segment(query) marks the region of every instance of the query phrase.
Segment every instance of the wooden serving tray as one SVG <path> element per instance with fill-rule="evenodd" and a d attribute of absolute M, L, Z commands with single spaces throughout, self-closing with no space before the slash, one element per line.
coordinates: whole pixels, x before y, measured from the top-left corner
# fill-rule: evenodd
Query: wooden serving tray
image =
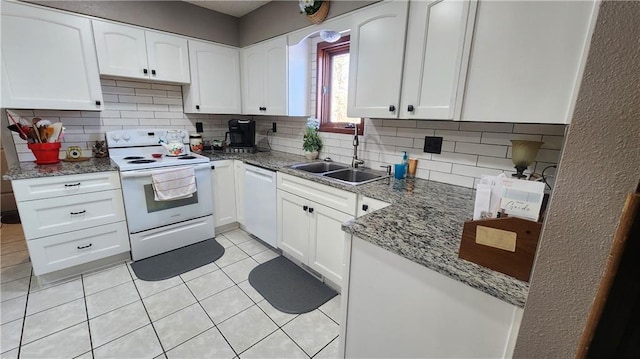
<path fill-rule="evenodd" d="M 465 222 L 458 257 L 464 259 L 527 282 L 529 281 L 542 226 L 542 222 L 535 222 L 513 217 L 487 219 Z"/>

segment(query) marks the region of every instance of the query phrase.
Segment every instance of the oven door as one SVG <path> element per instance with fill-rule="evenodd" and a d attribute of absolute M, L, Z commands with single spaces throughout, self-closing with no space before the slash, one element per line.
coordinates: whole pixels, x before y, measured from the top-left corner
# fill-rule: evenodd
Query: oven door
<path fill-rule="evenodd" d="M 197 192 L 190 198 L 168 201 L 155 201 L 152 186 L 151 174 L 154 170 L 138 170 L 121 172 L 122 188 L 127 220 L 130 234 L 209 215 L 213 214 L 213 198 L 211 182 L 211 167 L 209 163 L 194 165 L 196 180 Z"/>

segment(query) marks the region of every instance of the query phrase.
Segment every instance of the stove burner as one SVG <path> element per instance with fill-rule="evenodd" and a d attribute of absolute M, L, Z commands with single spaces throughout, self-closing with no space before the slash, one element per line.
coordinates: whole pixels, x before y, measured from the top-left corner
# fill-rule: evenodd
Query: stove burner
<path fill-rule="evenodd" d="M 196 159 L 197 157 L 189 155 L 185 155 L 177 157 L 177 159 L 182 160 L 192 159 Z"/>
<path fill-rule="evenodd" d="M 135 160 L 127 162 L 130 164 L 143 164 L 156 162 L 156 160 L 148 159 L 137 159 Z M 144 158 L 142 157 L 136 157 L 139 158 Z"/>

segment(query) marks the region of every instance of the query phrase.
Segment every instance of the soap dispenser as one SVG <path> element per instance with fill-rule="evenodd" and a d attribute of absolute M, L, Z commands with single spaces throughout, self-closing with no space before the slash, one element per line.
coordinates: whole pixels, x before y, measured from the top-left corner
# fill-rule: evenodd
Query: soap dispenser
<path fill-rule="evenodd" d="M 406 151 L 402 151 L 402 164 L 404 165 L 405 171 L 404 176 L 406 179 L 408 168 L 408 155 Z"/>

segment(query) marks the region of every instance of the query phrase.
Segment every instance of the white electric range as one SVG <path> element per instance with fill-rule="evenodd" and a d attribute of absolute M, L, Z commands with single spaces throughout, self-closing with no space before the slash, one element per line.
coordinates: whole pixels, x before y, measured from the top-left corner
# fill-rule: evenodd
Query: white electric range
<path fill-rule="evenodd" d="M 180 132 L 184 147 L 183 156 L 168 156 L 160 141 L 166 141 L 168 129 L 133 129 L 107 132 L 107 143 L 111 160 L 119 167 L 133 260 L 139 260 L 214 237 L 213 198 L 211 179 L 211 167 L 209 158 L 189 151 L 188 134 L 185 130 Z M 151 175 L 155 172 L 170 167 L 181 168 L 193 167 L 195 172 L 197 191 L 192 197 L 167 201 L 155 201 Z M 151 154 L 160 154 L 159 158 L 154 158 Z"/>

